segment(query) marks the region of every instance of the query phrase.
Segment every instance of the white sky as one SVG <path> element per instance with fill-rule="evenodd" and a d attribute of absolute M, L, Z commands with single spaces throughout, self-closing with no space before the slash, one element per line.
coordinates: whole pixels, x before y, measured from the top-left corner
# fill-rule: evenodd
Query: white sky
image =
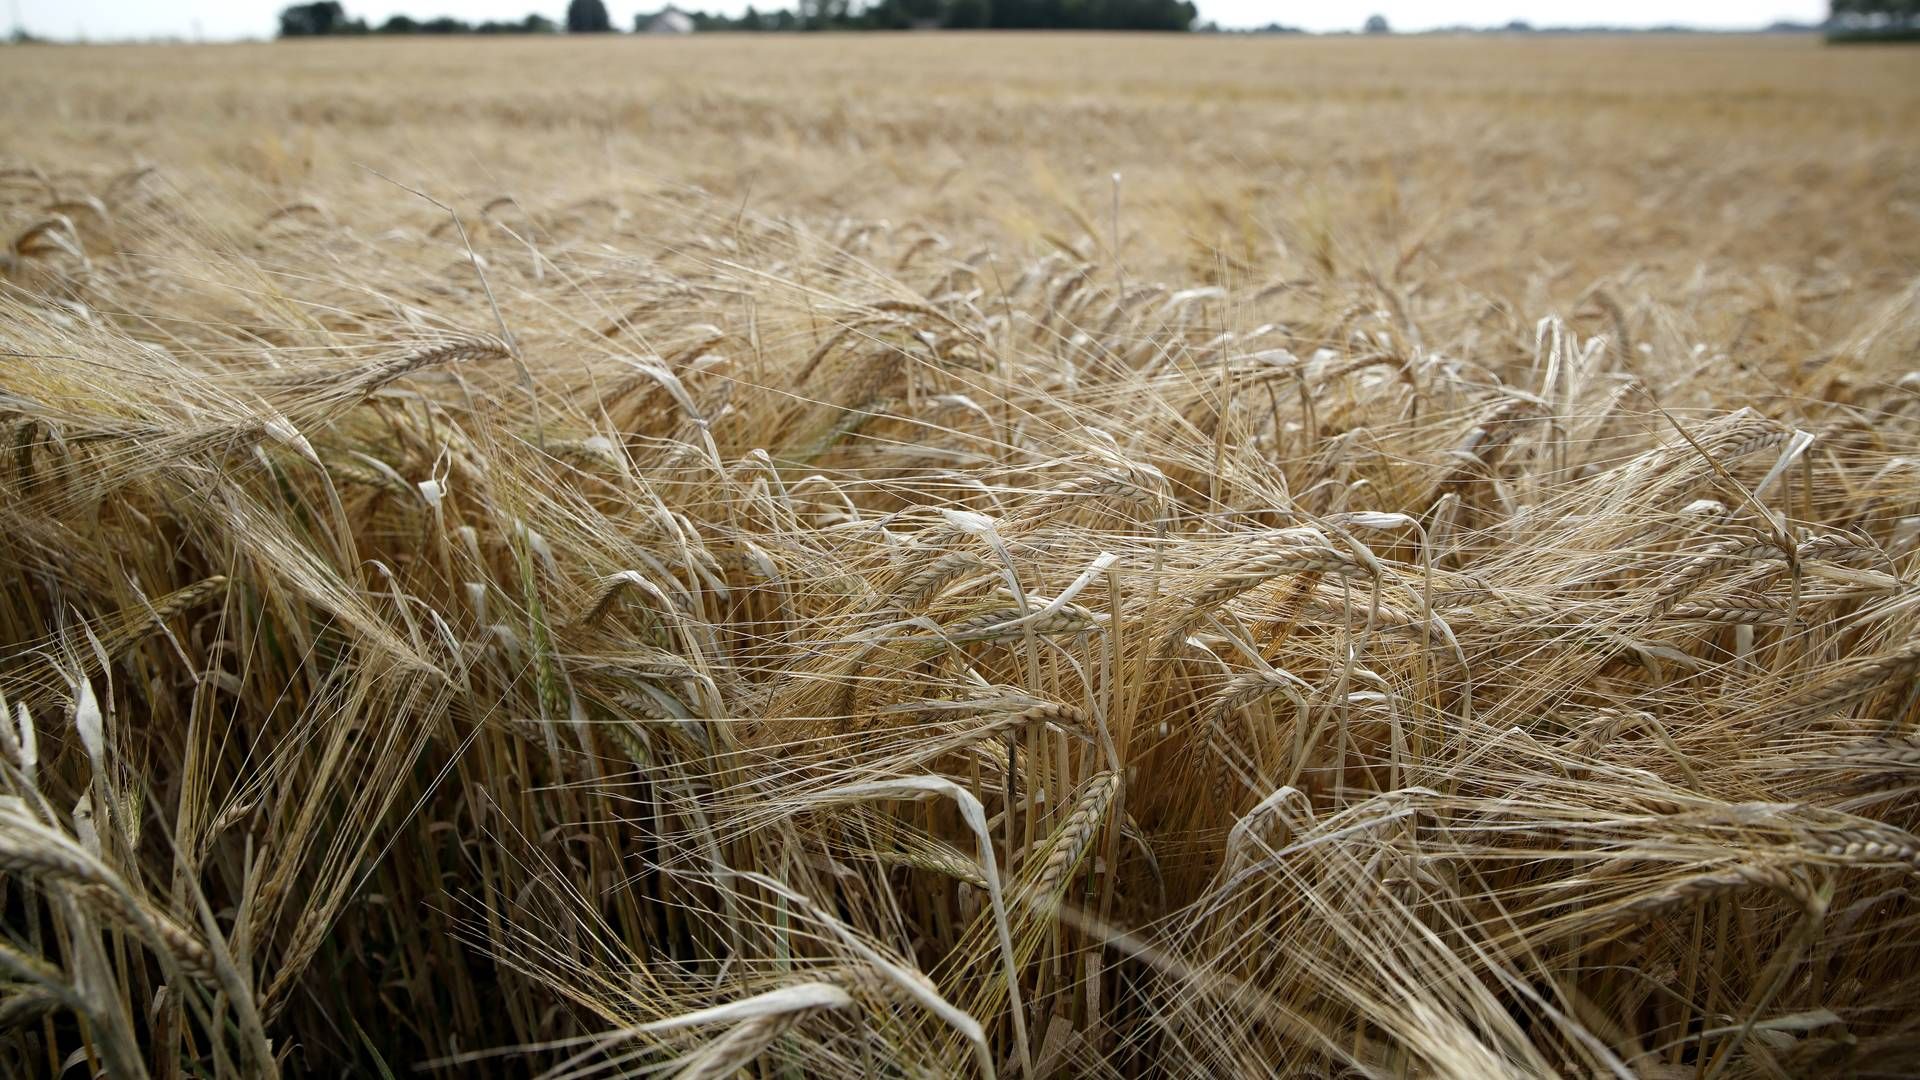
<path fill-rule="evenodd" d="M 1313 30 L 1355 29 L 1372 13 L 1384 14 L 1396 29 L 1413 30 L 1453 24 L 1497 25 L 1519 17 L 1538 25 L 1644 25 L 1680 23 L 1713 28 L 1755 28 L 1780 18 L 1814 22 L 1826 16 L 1826 0 L 1764 0 L 1759 5 L 1739 0 L 1316 0 L 1302 4 L 1273 0 L 1196 0 L 1202 16 L 1228 26 L 1262 25 L 1276 21 Z M 33 33 L 47 37 L 104 39 L 170 36 L 221 39 L 271 36 L 286 0 L 5 0 L 9 25 L 17 21 Z M 567 0 L 342 0 L 350 15 L 379 23 L 395 12 L 422 18 L 450 14 L 469 20 L 516 19 L 536 10 L 558 19 L 564 12 Z M 616 27 L 630 28 L 635 11 L 659 9 L 665 0 L 607 0 Z M 678 0 L 681 8 L 740 11 L 748 0 Z M 784 0 L 760 0 L 765 11 L 792 5 Z"/>

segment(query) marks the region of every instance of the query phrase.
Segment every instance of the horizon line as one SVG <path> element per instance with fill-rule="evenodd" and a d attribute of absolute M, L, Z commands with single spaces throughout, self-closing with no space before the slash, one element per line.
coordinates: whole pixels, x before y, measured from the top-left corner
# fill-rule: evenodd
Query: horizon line
<path fill-rule="evenodd" d="M 1829 19 L 1807 22 L 1781 16 L 1762 25 L 1722 26 L 1683 23 L 1526 25 L 1523 29 L 1513 26 L 1528 20 L 1516 19 L 1504 24 L 1449 24 L 1371 33 L 1359 28 L 1315 30 L 1281 24 L 1195 26 L 1188 30 L 1149 31 L 1093 28 L 999 28 L 861 29 L 718 31 L 681 35 L 713 37 L 734 35 L 801 36 L 870 34 L 937 34 L 982 35 L 1111 34 L 1133 36 L 1187 36 L 1374 37 L 1382 38 L 1463 35 L 1555 36 L 1580 35 L 1754 35 L 1816 33 L 1826 29 Z M 16 25 L 0 45 L 48 44 L 53 45 L 208 45 L 272 43 L 283 39 L 276 34 L 207 37 L 190 32 L 124 37 L 90 36 L 83 32 L 59 37 Z M 504 37 L 659 37 L 628 29 L 589 33 L 502 33 L 483 35 L 415 33 L 385 35 L 381 33 L 324 35 L 308 39 L 378 37 L 460 38 L 469 36 Z M 28 38 L 17 36 L 24 30 Z"/>

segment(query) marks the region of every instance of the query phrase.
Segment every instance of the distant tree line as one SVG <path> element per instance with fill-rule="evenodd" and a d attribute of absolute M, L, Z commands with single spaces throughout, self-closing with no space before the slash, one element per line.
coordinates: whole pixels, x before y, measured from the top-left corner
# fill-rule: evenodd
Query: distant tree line
<path fill-rule="evenodd" d="M 1887 25 L 1905 28 L 1920 27 L 1920 0 L 1831 0 L 1832 22 L 1836 24 Z"/>
<path fill-rule="evenodd" d="M 517 21 L 486 21 L 473 23 L 449 16 L 417 19 L 403 14 L 396 14 L 377 26 L 371 26 L 363 19 L 349 17 L 342 4 L 334 0 L 320 0 L 286 7 L 279 16 L 280 37 L 384 35 L 551 34 L 562 30 L 561 24 L 542 14 L 530 14 Z M 613 30 L 603 0 L 573 0 L 568 9 L 565 29 L 569 32 L 605 32 Z"/>
<path fill-rule="evenodd" d="M 377 34 L 553 34 L 561 28 L 551 19 L 537 14 L 530 14 L 520 21 L 488 21 L 471 24 L 456 18 L 445 16 L 417 20 L 403 14 L 396 14 L 370 32 Z"/>
<path fill-rule="evenodd" d="M 1198 12 L 1191 0 L 875 0 L 858 6 L 851 0 L 801 0 L 797 8 L 762 12 L 751 6 L 737 18 L 702 12 L 687 12 L 696 31 L 735 32 L 823 30 L 892 30 L 922 28 L 973 29 L 1071 29 L 1185 31 L 1193 27 Z M 645 30 L 656 16 L 646 13 L 636 17 L 635 30 Z"/>
<path fill-rule="evenodd" d="M 1827 25 L 1828 39 L 1835 42 L 1906 41 L 1920 40 L 1920 0 L 1831 0 L 1831 15 Z"/>
<path fill-rule="evenodd" d="M 1191 0 L 799 0 L 796 8 L 761 11 L 750 5 L 739 18 L 694 11 L 684 12 L 696 32 L 731 32 L 841 30 L 888 30 L 936 27 L 958 29 L 1075 29 L 1185 31 L 1193 27 L 1198 12 Z M 451 17 L 420 19 L 398 14 L 376 27 L 349 15 L 338 0 L 320 0 L 286 7 L 280 14 L 281 38 L 394 34 L 521 34 L 610 32 L 614 29 L 602 0 L 571 0 L 564 24 L 534 13 L 519 21 L 470 23 Z M 661 12 L 637 15 L 634 30 L 644 32 Z"/>

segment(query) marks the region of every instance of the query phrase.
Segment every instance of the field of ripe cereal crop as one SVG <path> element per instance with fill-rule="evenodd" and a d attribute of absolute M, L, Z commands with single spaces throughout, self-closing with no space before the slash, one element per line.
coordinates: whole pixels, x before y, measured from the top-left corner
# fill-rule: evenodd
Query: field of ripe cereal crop
<path fill-rule="evenodd" d="M 1736 1077 L 1912 1075 L 1920 1059 L 1920 47 L 1830 48 L 1804 37 L 1274 38 L 871 34 L 4 48 L 0 65 L 0 1074 L 26 1076 L 1027 1076 Z"/>

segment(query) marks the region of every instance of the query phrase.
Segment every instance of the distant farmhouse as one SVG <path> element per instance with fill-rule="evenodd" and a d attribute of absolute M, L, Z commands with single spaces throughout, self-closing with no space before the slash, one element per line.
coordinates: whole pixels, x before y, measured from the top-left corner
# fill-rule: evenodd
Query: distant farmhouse
<path fill-rule="evenodd" d="M 695 31 L 694 19 L 688 14 L 670 5 L 645 21 L 639 28 L 641 32 L 651 34 L 689 34 Z"/>

